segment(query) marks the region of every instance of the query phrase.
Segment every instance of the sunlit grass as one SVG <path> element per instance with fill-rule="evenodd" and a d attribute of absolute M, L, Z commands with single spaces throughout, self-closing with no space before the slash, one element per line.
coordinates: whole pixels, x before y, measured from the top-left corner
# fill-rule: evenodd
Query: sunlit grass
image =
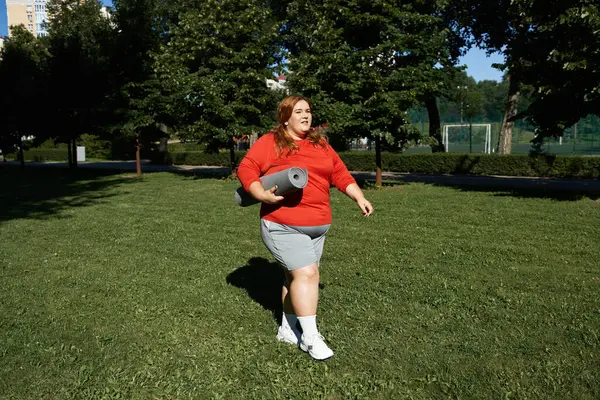
<path fill-rule="evenodd" d="M 549 198 L 519 197 L 507 193 L 467 191 L 416 184 L 366 190 L 377 211 L 371 218 L 363 218 L 354 204 L 338 192 L 333 193 L 334 224 L 327 239 L 322 272 L 323 288 L 318 319 L 322 331 L 336 353 L 333 359 L 320 364 L 292 346 L 276 342 L 272 300 L 277 298 L 277 271 L 258 234 L 258 207 L 240 208 L 233 201 L 237 181 L 186 177 L 165 173 L 144 175 L 140 180 L 127 175 L 82 175 L 73 180 L 57 171 L 20 172 L 0 169 L 3 187 L 0 197 L 0 313 L 0 399 L 125 398 L 129 399 L 252 398 L 381 398 L 471 398 L 482 399 L 523 398 L 591 399 L 600 398 L 600 296 L 600 204 L 595 200 L 560 201 Z"/>

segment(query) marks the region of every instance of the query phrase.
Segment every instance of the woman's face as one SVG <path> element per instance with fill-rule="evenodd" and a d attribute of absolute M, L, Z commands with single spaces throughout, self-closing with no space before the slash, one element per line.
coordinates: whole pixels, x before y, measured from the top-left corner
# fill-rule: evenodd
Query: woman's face
<path fill-rule="evenodd" d="M 292 114 L 286 125 L 288 132 L 296 135 L 302 137 L 306 135 L 310 129 L 312 121 L 312 117 L 310 107 L 308 103 L 303 100 L 299 100 L 295 105 L 293 109 Z"/>

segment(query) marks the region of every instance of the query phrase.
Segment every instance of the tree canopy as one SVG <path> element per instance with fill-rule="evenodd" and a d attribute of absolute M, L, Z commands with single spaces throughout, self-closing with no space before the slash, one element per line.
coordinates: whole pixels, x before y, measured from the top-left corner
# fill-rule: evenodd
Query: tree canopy
<path fill-rule="evenodd" d="M 54 0 L 48 4 L 48 12 L 51 17 L 48 27 L 48 47 L 49 55 L 46 67 L 48 84 L 48 98 L 45 107 L 47 114 L 47 122 L 55 127 L 47 132 L 60 142 L 72 144 L 73 154 L 72 161 L 75 162 L 75 148 L 77 139 L 81 134 L 93 132 L 101 128 L 104 122 L 99 112 L 105 105 L 110 89 L 110 56 L 112 49 L 112 28 L 109 21 L 100 13 L 101 5 L 98 1 Z"/>
<path fill-rule="evenodd" d="M 168 42 L 162 44 L 155 57 L 155 71 L 164 91 L 170 99 L 169 106 L 180 138 L 205 143 L 212 151 L 227 144 L 231 136 L 263 130 L 272 124 L 276 100 L 275 94 L 267 87 L 266 80 L 273 77 L 271 66 L 277 63 L 280 52 L 277 42 L 278 23 L 264 2 L 257 0 L 212 0 L 198 3 L 181 14 L 175 24 L 169 27 L 170 38 Z"/>
<path fill-rule="evenodd" d="M 310 97 L 317 104 L 318 120 L 328 122 L 331 134 L 346 137 L 385 137 L 391 145 L 396 146 L 410 137 L 414 132 L 408 122 L 406 111 L 429 91 L 437 91 L 440 85 L 438 64 L 442 54 L 448 52 L 447 36 L 442 19 L 429 10 L 420 10 L 411 2 L 400 4 L 394 1 L 356 1 L 348 2 L 336 0 L 309 1 L 299 0 L 289 3 L 288 18 L 292 22 L 286 31 L 286 45 L 290 52 L 290 82 L 292 88 Z"/>
<path fill-rule="evenodd" d="M 46 79 L 44 67 L 48 54 L 46 49 L 41 42 L 34 37 L 23 25 L 12 27 L 11 39 L 6 42 L 0 54 L 0 149 L 5 154 L 22 146 L 21 138 L 39 134 L 42 130 L 39 112 L 41 108 L 37 110 L 32 105 L 39 104 L 46 92 Z M 38 116 L 32 117 L 32 108 L 34 113 L 38 112 Z"/>
<path fill-rule="evenodd" d="M 493 52 L 502 52 L 506 58 L 504 66 L 510 77 L 509 94 L 514 102 L 518 102 L 518 93 L 523 85 L 532 86 L 531 101 L 525 112 L 517 113 L 517 104 L 507 104 L 507 118 L 507 122 L 526 117 L 537 127 L 538 136 L 540 140 L 547 136 L 561 136 L 564 130 L 589 114 L 598 115 L 599 88 L 600 82 L 598 69 L 600 49 L 600 4 L 592 0 L 546 1 L 542 0 L 458 0 L 449 3 L 449 8 L 463 30 L 465 36 L 473 38 L 475 44 Z"/>
<path fill-rule="evenodd" d="M 513 121 L 523 120 L 535 126 L 538 141 L 548 136 L 557 136 L 587 114 L 600 115 L 600 4 L 591 0 L 546 1 L 542 0 L 418 0 L 411 1 L 367 0 L 209 0 L 201 3 L 188 0 L 116 0 L 108 18 L 100 12 L 101 3 L 94 1 L 54 0 L 49 5 L 48 38 L 34 38 L 24 27 L 14 27 L 0 59 L 1 102 L 0 143 L 5 152 L 19 145 L 23 133 L 70 144 L 73 161 L 76 141 L 83 133 L 93 133 L 116 143 L 143 146 L 172 135 L 184 141 L 201 142 L 209 152 L 231 145 L 231 137 L 253 132 L 264 132 L 274 124 L 276 105 L 283 93 L 270 90 L 265 82 L 285 70 L 290 93 L 307 95 L 315 105 L 315 123 L 326 124 L 332 145 L 342 149 L 352 138 L 367 137 L 394 151 L 421 139 L 408 114 L 422 105 L 428 114 L 432 148 L 440 151 L 440 115 L 448 111 L 468 119 L 504 120 L 501 148 L 510 150 L 510 134 Z M 476 82 L 461 71 L 457 58 L 471 46 L 504 54 L 504 82 Z M 33 108 L 40 119 L 26 118 Z"/>

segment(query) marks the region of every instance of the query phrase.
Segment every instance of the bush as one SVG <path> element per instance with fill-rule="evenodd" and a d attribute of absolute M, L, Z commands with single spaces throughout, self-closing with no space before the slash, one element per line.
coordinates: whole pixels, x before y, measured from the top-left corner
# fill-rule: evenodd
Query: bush
<path fill-rule="evenodd" d="M 53 161 L 68 161 L 68 156 L 67 149 L 55 149 L 49 148 L 39 149 L 34 149 L 24 150 L 24 157 L 26 161 L 34 161 L 38 162 Z M 11 154 L 7 154 L 7 158 L 15 159 L 15 160 L 19 159 L 18 153 L 13 153 Z"/>
<path fill-rule="evenodd" d="M 205 151 L 206 149 L 206 145 L 204 144 L 188 143 L 169 143 L 168 146 L 168 150 L 170 153 L 181 152 L 188 152 Z"/>
<path fill-rule="evenodd" d="M 55 143 L 53 139 L 48 139 L 34 148 L 29 148 L 25 147 L 25 160 L 42 162 L 47 161 L 68 161 L 68 145 L 65 143 Z M 86 153 L 86 159 L 92 158 L 105 160 L 110 158 L 111 148 L 111 143 L 108 141 L 100 140 L 96 135 L 83 134 L 78 141 L 77 146 L 84 146 Z M 18 153 L 7 155 L 11 158 L 18 159 Z"/>
<path fill-rule="evenodd" d="M 81 136 L 77 146 L 84 146 L 86 151 L 86 159 L 90 158 L 97 159 L 106 160 L 110 159 L 111 155 L 111 141 L 100 140 L 96 135 L 85 134 Z"/>
<path fill-rule="evenodd" d="M 418 154 L 405 155 L 390 153 L 382 153 L 382 168 L 387 171 L 429 174 L 455 174 L 488 175 L 556 177 L 571 177 L 600 178 L 600 158 L 569 156 L 539 156 L 517 155 L 481 155 L 450 153 Z M 375 155 L 371 152 L 344 152 L 339 154 L 350 170 L 357 170 L 371 171 L 375 170 Z"/>
<path fill-rule="evenodd" d="M 153 153 L 150 157 L 150 159 L 153 163 L 171 165 L 191 165 L 214 166 L 221 166 L 230 167 L 230 156 L 229 151 L 225 151 L 217 153 L 208 153 L 201 151 L 189 151 L 191 152 Z M 247 153 L 244 151 L 236 151 L 235 156 L 237 165 Z"/>
<path fill-rule="evenodd" d="M 53 139 L 48 139 L 43 142 L 37 146 L 37 148 L 42 149 L 67 149 L 67 144 L 65 143 L 55 143 Z"/>
<path fill-rule="evenodd" d="M 510 176 L 600 178 L 600 158 L 572 156 L 555 156 L 541 155 L 537 156 L 519 155 L 493 155 L 446 153 L 426 153 L 405 155 L 394 153 L 382 153 L 382 166 L 384 171 L 427 174 L 501 175 Z M 215 154 L 200 152 L 176 152 L 172 153 L 156 154 L 151 158 L 154 162 L 164 164 L 179 164 L 196 165 L 229 166 L 229 152 L 223 152 Z M 375 171 L 375 152 L 348 151 L 338 153 L 350 171 Z M 236 163 L 240 162 L 246 152 L 236 152 Z"/>

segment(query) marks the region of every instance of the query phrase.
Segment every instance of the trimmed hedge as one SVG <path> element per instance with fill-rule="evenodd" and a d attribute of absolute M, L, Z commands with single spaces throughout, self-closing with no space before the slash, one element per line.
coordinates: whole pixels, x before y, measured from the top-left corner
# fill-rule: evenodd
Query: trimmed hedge
<path fill-rule="evenodd" d="M 413 154 L 407 155 L 389 153 L 382 153 L 382 168 L 387 171 L 429 174 L 456 174 L 543 177 L 563 177 L 600 178 L 600 158 L 571 156 L 557 156 L 499 155 L 464 154 L 456 153 Z M 339 154 L 350 170 L 362 170 L 371 171 L 375 170 L 375 158 L 373 153 L 344 152 Z"/>
<path fill-rule="evenodd" d="M 206 147 L 206 145 L 204 144 L 188 143 L 169 143 L 168 146 L 168 150 L 170 153 L 179 152 L 188 152 L 205 151 Z"/>
<path fill-rule="evenodd" d="M 85 146 L 86 159 L 101 159 L 107 160 L 111 159 L 111 142 L 109 141 L 101 140 L 98 136 L 90 134 L 84 134 L 78 139 L 77 146 Z M 55 143 L 51 138 L 36 147 L 30 147 L 29 150 L 53 150 L 60 149 L 66 152 L 68 147 L 67 143 Z M 65 156 L 63 162 L 67 160 L 68 156 Z"/>
<path fill-rule="evenodd" d="M 46 162 L 47 161 L 68 161 L 68 149 L 36 148 L 35 149 L 24 150 L 24 157 L 26 161 Z M 12 154 L 7 154 L 7 158 L 11 158 L 16 160 L 20 158 L 18 153 L 10 153 Z"/>
<path fill-rule="evenodd" d="M 191 151 L 187 152 L 155 153 L 150 157 L 151 161 L 158 164 L 174 165 L 192 165 L 215 166 L 230 166 L 230 155 L 229 151 L 216 153 L 206 153 L 202 151 Z M 247 152 L 244 151 L 235 151 L 236 163 L 240 162 Z"/>
<path fill-rule="evenodd" d="M 453 153 L 425 153 L 405 155 L 396 153 L 382 153 L 382 167 L 384 171 L 427 174 L 499 175 L 510 176 L 600 178 L 600 157 L 560 156 L 498 155 L 469 154 Z M 200 152 L 176 152 L 156 155 L 153 161 L 158 163 L 175 164 L 223 166 L 229 166 L 229 152 L 223 152 L 215 154 Z M 350 171 L 374 171 L 376 167 L 375 162 L 375 154 L 371 152 L 350 151 L 338 153 Z M 236 152 L 236 158 L 237 164 L 243 158 L 246 152 Z"/>

